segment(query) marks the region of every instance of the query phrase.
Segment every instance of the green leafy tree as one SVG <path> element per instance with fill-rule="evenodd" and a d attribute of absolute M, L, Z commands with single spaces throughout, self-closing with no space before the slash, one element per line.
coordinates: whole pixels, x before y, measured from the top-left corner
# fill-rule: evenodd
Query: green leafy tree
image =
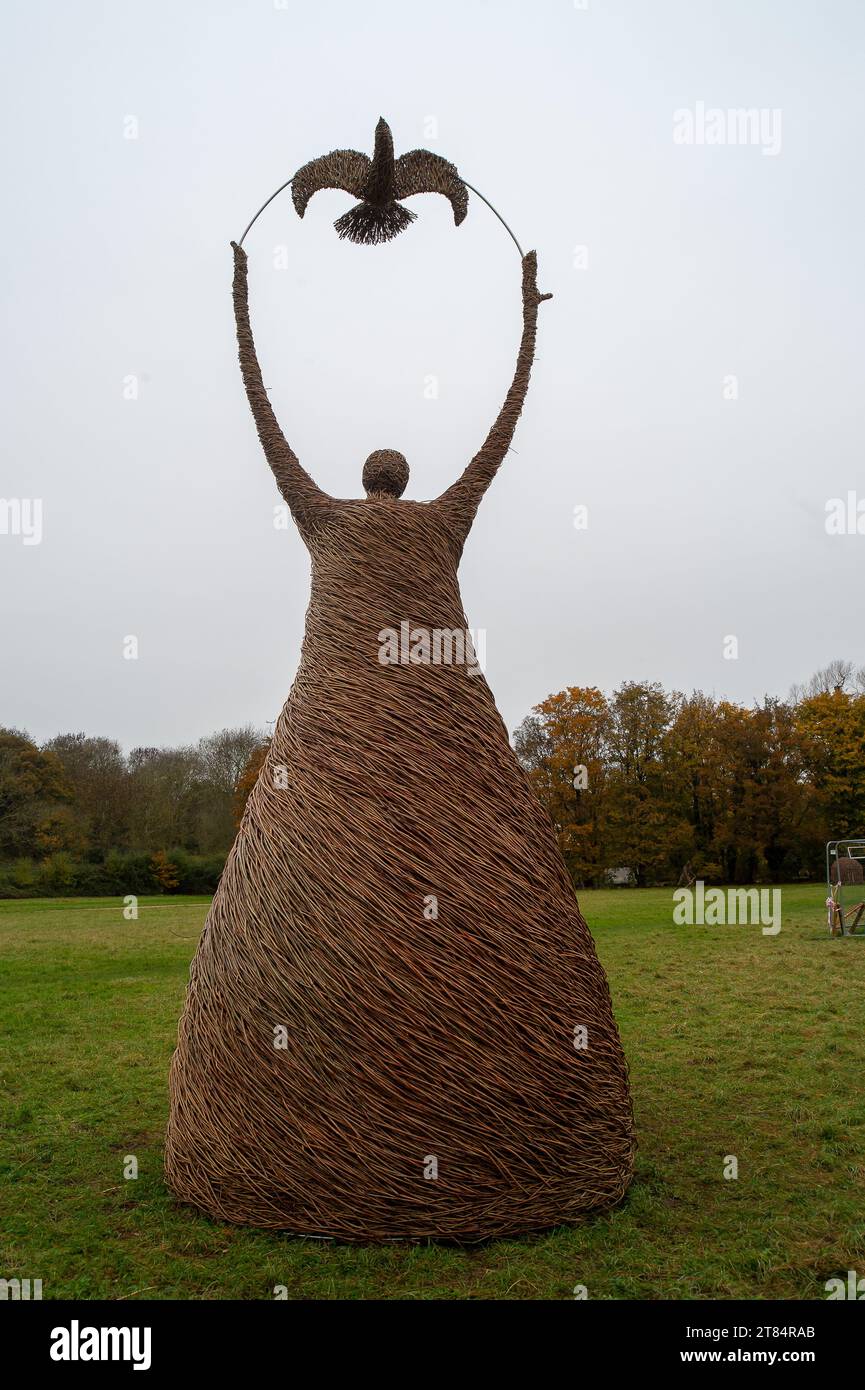
<path fill-rule="evenodd" d="M 76 820 L 87 848 L 103 856 L 111 849 L 127 845 L 129 837 L 130 781 L 126 760 L 117 742 L 103 737 L 90 737 L 81 732 L 58 735 L 43 746 L 45 751 L 58 757 L 74 799 Z"/>
<path fill-rule="evenodd" d="M 690 842 L 688 826 L 677 813 L 671 790 L 669 772 L 664 760 L 668 737 L 682 697 L 666 693 L 659 683 L 626 682 L 613 694 L 610 704 L 609 760 L 610 766 L 609 852 L 615 866 L 627 866 L 633 871 L 638 887 L 670 879 L 674 860 L 681 858 L 681 845 Z"/>
<path fill-rule="evenodd" d="M 25 733 L 12 729 L 0 729 L 0 859 L 6 860 L 29 856 L 40 858 L 57 850 L 75 846 L 75 825 L 64 812 L 72 797 L 61 763 L 53 753 L 41 751 Z"/>

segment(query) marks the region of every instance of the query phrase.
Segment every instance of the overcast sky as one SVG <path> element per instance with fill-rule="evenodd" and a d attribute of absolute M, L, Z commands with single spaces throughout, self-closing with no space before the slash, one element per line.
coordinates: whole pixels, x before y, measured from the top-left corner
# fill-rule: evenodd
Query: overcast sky
<path fill-rule="evenodd" d="M 258 444 L 237 368 L 230 294 L 232 240 L 268 195 L 306 160 L 340 146 L 370 151 L 377 116 L 389 119 L 398 151 L 424 145 L 445 156 L 501 210 L 525 248 L 538 248 L 540 286 L 556 296 L 542 307 L 535 375 L 512 451 L 484 502 L 462 560 L 461 581 L 470 626 L 486 629 L 486 675 L 510 729 L 544 696 L 571 683 L 605 688 L 642 677 L 745 701 L 786 691 L 836 655 L 865 662 L 861 615 L 865 535 L 827 535 L 826 502 L 865 492 L 863 461 L 863 176 L 865 9 L 855 0 L 587 0 L 372 0 L 306 4 L 268 0 L 79 0 L 48 6 L 5 0 L 2 88 L 5 210 L 2 498 L 42 500 L 42 543 L 0 533 L 0 719 L 40 739 L 78 728 L 132 745 L 188 742 L 221 726 L 275 720 L 297 667 L 308 589 L 308 556 L 297 534 L 272 525 L 278 495 Z M 337 496 L 361 495 L 361 464 L 372 448 L 399 448 L 412 465 L 407 497 L 432 498 L 456 477 L 484 437 L 509 383 L 520 327 L 518 255 L 502 227 L 476 198 L 458 230 L 444 198 L 412 199 L 419 220 L 392 244 L 374 249 L 340 243 L 330 224 L 352 201 L 339 191 L 317 194 L 301 222 L 286 191 L 248 236 L 252 316 L 265 377 L 284 432 L 320 485 Z M 744 144 L 718 109 L 754 108 L 764 122 Z M 127 636 L 138 637 L 138 660 L 123 659 Z M 574 527 L 577 506 L 588 507 L 587 529 Z"/>

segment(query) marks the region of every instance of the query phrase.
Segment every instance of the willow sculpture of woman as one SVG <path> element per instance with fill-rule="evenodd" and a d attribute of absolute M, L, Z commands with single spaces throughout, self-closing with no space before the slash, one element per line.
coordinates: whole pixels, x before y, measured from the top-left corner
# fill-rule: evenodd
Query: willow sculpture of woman
<path fill-rule="evenodd" d="M 345 1239 L 445 1238 L 469 1241 L 568 1223 L 620 1199 L 630 1180 L 634 1143 L 627 1075 L 606 981 L 547 818 L 519 764 L 485 679 L 471 660 L 430 660 L 419 634 L 468 630 L 456 573 L 479 502 L 508 450 L 529 384 L 539 303 L 534 252 L 522 259 L 523 328 L 513 382 L 485 442 L 458 480 L 432 503 L 401 500 L 409 472 L 403 455 L 387 449 L 370 454 L 363 469 L 364 500 L 337 500 L 319 490 L 279 429 L 262 381 L 249 321 L 246 254 L 234 243 L 234 310 L 242 376 L 264 453 L 312 558 L 311 594 L 299 669 L 228 859 L 195 956 L 172 1070 L 166 1177 L 175 1194 L 222 1220 Z M 408 625 L 414 646 L 394 660 L 382 659 L 382 633 Z"/>

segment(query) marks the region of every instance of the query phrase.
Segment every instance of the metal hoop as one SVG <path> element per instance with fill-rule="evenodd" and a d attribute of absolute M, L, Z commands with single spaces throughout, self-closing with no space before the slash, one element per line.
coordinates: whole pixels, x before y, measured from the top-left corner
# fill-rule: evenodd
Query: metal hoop
<path fill-rule="evenodd" d="M 465 180 L 461 179 L 464 186 L 482 200 L 490 209 L 502 224 L 515 244 L 521 259 L 523 259 L 524 254 L 516 237 L 508 224 L 491 202 L 476 188 Z M 263 212 L 276 197 L 286 188 L 292 184 L 296 175 L 293 175 L 290 179 L 284 182 L 261 206 L 246 227 L 237 244 L 242 247 L 245 237 Z"/>

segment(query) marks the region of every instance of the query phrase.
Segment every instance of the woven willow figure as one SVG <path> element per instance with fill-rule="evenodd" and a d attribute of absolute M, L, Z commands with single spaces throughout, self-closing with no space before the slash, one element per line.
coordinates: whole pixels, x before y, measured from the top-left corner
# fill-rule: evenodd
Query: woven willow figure
<path fill-rule="evenodd" d="M 212 904 L 194 962 L 172 1070 L 166 1177 L 176 1195 L 222 1220 L 352 1240 L 439 1238 L 473 1241 L 568 1223 L 620 1200 L 630 1179 L 634 1143 L 627 1075 L 606 981 L 546 816 L 519 765 L 485 679 L 473 661 L 431 660 L 423 635 L 467 631 L 456 568 L 477 509 L 510 444 L 530 379 L 539 301 L 534 252 L 522 260 L 523 331 L 512 385 L 486 440 L 456 483 L 429 504 L 400 500 L 409 474 L 404 456 L 388 449 L 371 454 L 364 469 L 365 500 L 336 500 L 317 488 L 282 435 L 263 385 L 249 322 L 246 254 L 235 244 L 234 301 L 242 375 L 264 452 L 312 558 L 312 585 L 300 666 Z M 410 634 L 413 649 L 382 658 L 385 631 Z"/>

